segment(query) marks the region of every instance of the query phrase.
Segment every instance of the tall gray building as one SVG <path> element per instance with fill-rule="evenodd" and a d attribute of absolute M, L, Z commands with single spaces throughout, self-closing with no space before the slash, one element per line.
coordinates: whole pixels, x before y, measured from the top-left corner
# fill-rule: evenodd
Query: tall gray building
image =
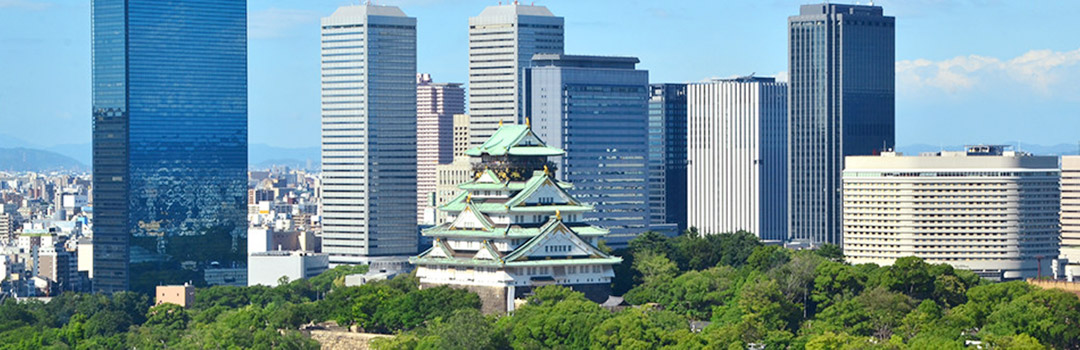
<path fill-rule="evenodd" d="M 895 86 L 895 70 L 894 17 L 884 16 L 880 6 L 826 4 L 802 5 L 799 16 L 789 17 L 789 72 L 790 76 L 789 111 L 789 239 L 819 243 L 841 243 L 841 173 L 844 168 L 844 156 L 871 155 L 894 146 L 895 132 L 894 94 Z"/>
<path fill-rule="evenodd" d="M 330 16 L 322 19 L 322 148 L 323 252 L 329 254 L 331 265 L 366 263 L 379 256 L 409 256 L 417 251 L 416 192 L 417 188 L 416 21 L 394 6 L 358 5 L 341 7 Z"/>
<path fill-rule="evenodd" d="M 554 158 L 558 178 L 575 184 L 571 192 L 579 200 L 595 207 L 595 211 L 584 213 L 584 221 L 611 230 L 607 239 L 610 246 L 623 247 L 637 235 L 649 229 L 648 172 L 648 102 L 649 96 L 648 71 L 635 69 L 639 59 L 632 57 L 615 57 L 537 54 L 528 72 L 526 105 L 529 109 L 533 132 L 550 146 L 566 150 L 566 156 Z"/>
<path fill-rule="evenodd" d="M 534 54 L 541 53 L 563 54 L 563 17 L 557 17 L 544 6 L 520 5 L 515 1 L 504 5 L 486 7 L 477 17 L 469 18 L 469 99 L 471 144 L 477 147 L 489 139 L 501 123 L 512 124 L 521 122 L 523 106 L 521 81 L 524 68 L 528 67 Z"/>

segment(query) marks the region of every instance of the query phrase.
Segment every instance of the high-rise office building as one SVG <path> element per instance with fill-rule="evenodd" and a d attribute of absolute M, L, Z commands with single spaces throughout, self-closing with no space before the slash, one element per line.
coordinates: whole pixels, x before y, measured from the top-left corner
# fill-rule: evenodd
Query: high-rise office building
<path fill-rule="evenodd" d="M 1070 281 L 1080 281 L 1080 156 L 1061 156 L 1061 175 L 1060 224 L 1061 228 L 1060 241 L 1060 259 L 1067 259 L 1067 264 L 1062 274 Z"/>
<path fill-rule="evenodd" d="M 686 84 L 652 84 L 650 88 L 649 111 L 649 181 L 650 225 L 674 224 L 677 231 L 681 232 L 687 229 L 687 213 L 686 209 L 687 183 L 687 99 Z"/>
<path fill-rule="evenodd" d="M 247 25 L 246 0 L 153 1 L 149 0 L 93 0 L 92 5 L 92 80 L 94 224 L 94 290 L 108 293 L 132 289 L 150 292 L 156 284 L 188 282 L 162 279 L 156 271 L 179 269 L 178 261 L 242 263 L 246 225 L 247 115 Z M 214 247 L 210 249 L 191 249 L 195 247 Z"/>
<path fill-rule="evenodd" d="M 649 96 L 648 71 L 636 69 L 638 58 L 564 55 L 556 54 L 537 54 L 529 68 L 527 102 L 530 112 L 532 130 L 552 147 L 566 150 L 566 156 L 554 158 L 558 179 L 574 183 L 573 195 L 597 210 L 584 214 L 585 222 L 609 229 L 608 245 L 621 248 L 637 235 L 649 229 L 648 176 L 648 102 Z"/>
<path fill-rule="evenodd" d="M 417 220 L 421 223 L 430 224 L 434 222 L 434 216 L 427 217 L 427 214 L 432 214 L 431 198 L 436 186 L 436 164 L 449 164 L 453 159 L 454 132 L 453 128 L 454 116 L 464 114 L 464 90 L 459 83 L 433 83 L 429 74 L 417 74 L 417 81 L 417 212 Z"/>
<path fill-rule="evenodd" d="M 694 189 L 686 194 L 686 198 L 689 226 L 698 228 L 699 232 L 712 234 L 733 232 L 743 230 L 757 234 L 763 240 L 786 240 L 787 220 L 787 85 L 772 78 L 744 77 L 689 85 L 687 94 L 688 108 L 688 168 L 687 187 Z"/>
<path fill-rule="evenodd" d="M 416 107 L 416 20 L 394 6 L 357 5 L 341 7 L 330 16 L 322 19 L 322 152 L 323 252 L 329 254 L 331 265 L 368 263 L 376 256 L 406 256 L 415 253 L 417 248 L 416 193 L 417 186 Z"/>
<path fill-rule="evenodd" d="M 869 155 L 894 147 L 895 129 L 895 50 L 894 17 L 884 16 L 882 8 L 878 6 L 832 4 L 826 3 L 801 6 L 799 15 L 790 17 L 788 22 L 790 91 L 789 96 L 789 191 L 789 239 L 814 243 L 841 243 L 841 172 L 844 168 L 844 156 Z"/>
<path fill-rule="evenodd" d="M 514 124 L 521 122 L 523 111 L 522 91 L 523 69 L 530 65 L 533 55 L 539 53 L 563 54 L 563 17 L 557 17 L 544 6 L 521 5 L 515 1 L 506 5 L 488 6 L 478 16 L 469 18 L 469 99 L 471 138 L 471 146 L 478 146 L 492 136 L 501 123 Z"/>
<path fill-rule="evenodd" d="M 871 263 L 888 266 L 901 257 L 915 256 L 934 264 L 941 263 L 972 271 L 985 278 L 996 280 L 1027 278 L 1052 275 L 1052 263 L 1059 253 L 1059 181 L 1058 158 L 1054 156 L 1037 156 L 1005 150 L 1003 146 L 969 146 L 966 151 L 933 153 L 907 157 L 894 152 L 884 152 L 878 156 L 848 156 L 843 176 L 843 247 L 846 260 L 853 264 Z"/>

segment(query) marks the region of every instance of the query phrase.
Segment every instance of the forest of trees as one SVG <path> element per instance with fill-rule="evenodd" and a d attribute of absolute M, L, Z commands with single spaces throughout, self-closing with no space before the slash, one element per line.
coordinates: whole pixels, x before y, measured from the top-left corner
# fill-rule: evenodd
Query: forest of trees
<path fill-rule="evenodd" d="M 393 334 L 397 337 L 375 340 L 376 349 L 743 349 L 753 346 L 775 349 L 964 349 L 966 342 L 981 342 L 984 349 L 1080 349 L 1080 298 L 1059 290 L 1043 290 L 1021 281 L 993 283 L 947 265 L 930 265 L 917 258 L 905 258 L 888 267 L 845 264 L 837 246 L 810 251 L 796 251 L 761 244 L 751 233 L 741 233 L 699 236 L 691 233 L 672 238 L 652 233 L 641 234 L 627 249 L 614 252 L 626 261 L 617 268 L 614 289 L 633 305 L 615 313 L 585 299 L 582 294 L 558 286 L 541 287 L 513 314 L 499 317 L 479 313 L 480 299 L 473 293 L 444 287 L 419 290 L 415 276 L 407 275 L 358 287 L 344 287 L 343 276 L 364 271 L 364 267 L 341 267 L 309 280 L 293 281 L 277 287 L 214 287 L 197 290 L 195 306 L 185 309 L 169 304 L 152 307 L 149 297 L 131 292 L 112 295 L 64 294 L 47 302 L 6 300 L 0 307 L 0 348 L 24 349 L 179 348 L 317 349 L 319 345 L 297 331 L 304 324 L 332 320 L 370 332 Z M 699 332 L 691 331 L 691 321 L 710 322 Z"/>

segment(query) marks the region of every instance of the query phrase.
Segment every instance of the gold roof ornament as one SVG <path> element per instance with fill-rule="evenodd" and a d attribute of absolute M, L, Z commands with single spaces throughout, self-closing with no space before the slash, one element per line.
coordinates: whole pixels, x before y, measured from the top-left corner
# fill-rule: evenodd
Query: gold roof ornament
<path fill-rule="evenodd" d="M 545 175 L 550 175 L 549 169 L 547 165 L 545 164 L 543 167 L 543 171 Z"/>
<path fill-rule="evenodd" d="M 466 203 L 471 203 L 471 193 L 467 193 Z"/>
<path fill-rule="evenodd" d="M 531 128 L 531 124 L 530 119 L 529 117 L 525 117 L 526 126 L 529 128 Z"/>
<path fill-rule="evenodd" d="M 501 118 L 499 121 L 499 127 L 502 127 L 503 125 L 503 121 Z"/>
<path fill-rule="evenodd" d="M 558 220 L 562 220 L 561 216 L 561 212 L 560 210 L 556 210 L 556 219 Z"/>

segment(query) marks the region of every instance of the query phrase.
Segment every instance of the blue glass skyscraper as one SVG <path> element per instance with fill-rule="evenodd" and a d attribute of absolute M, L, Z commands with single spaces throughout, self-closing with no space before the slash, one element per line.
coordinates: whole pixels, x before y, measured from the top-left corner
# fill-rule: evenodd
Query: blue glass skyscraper
<path fill-rule="evenodd" d="M 895 145 L 895 18 L 884 14 L 880 6 L 826 4 L 801 5 L 799 15 L 789 17 L 789 139 L 789 235 L 787 239 L 815 243 L 841 243 L 842 219 L 842 173 L 845 156 L 875 154 Z"/>
<path fill-rule="evenodd" d="M 649 230 L 648 163 L 648 106 L 649 94 L 648 71 L 636 69 L 638 58 L 544 54 L 538 54 L 533 57 L 532 68 L 527 69 L 526 110 L 531 111 L 532 130 L 550 146 L 566 150 L 567 154 L 556 161 L 558 178 L 573 183 L 571 192 L 576 198 L 596 208 L 585 215 L 585 222 L 611 230 L 607 244 L 614 247 L 623 247 L 638 234 Z"/>
<path fill-rule="evenodd" d="M 687 157 L 688 153 L 687 132 L 688 125 L 687 116 L 687 84 L 672 84 L 654 84 L 650 86 L 649 112 L 649 145 L 650 219 L 653 230 L 657 230 L 658 225 L 673 224 L 679 233 L 687 229 Z"/>
<path fill-rule="evenodd" d="M 194 262 L 200 269 L 213 261 L 223 264 L 243 260 L 245 244 L 237 244 L 246 231 L 247 89 L 246 0 L 92 0 L 93 114 L 94 258 L 94 290 L 112 292 L 197 280 L 201 275 L 178 268 L 181 261 Z"/>

